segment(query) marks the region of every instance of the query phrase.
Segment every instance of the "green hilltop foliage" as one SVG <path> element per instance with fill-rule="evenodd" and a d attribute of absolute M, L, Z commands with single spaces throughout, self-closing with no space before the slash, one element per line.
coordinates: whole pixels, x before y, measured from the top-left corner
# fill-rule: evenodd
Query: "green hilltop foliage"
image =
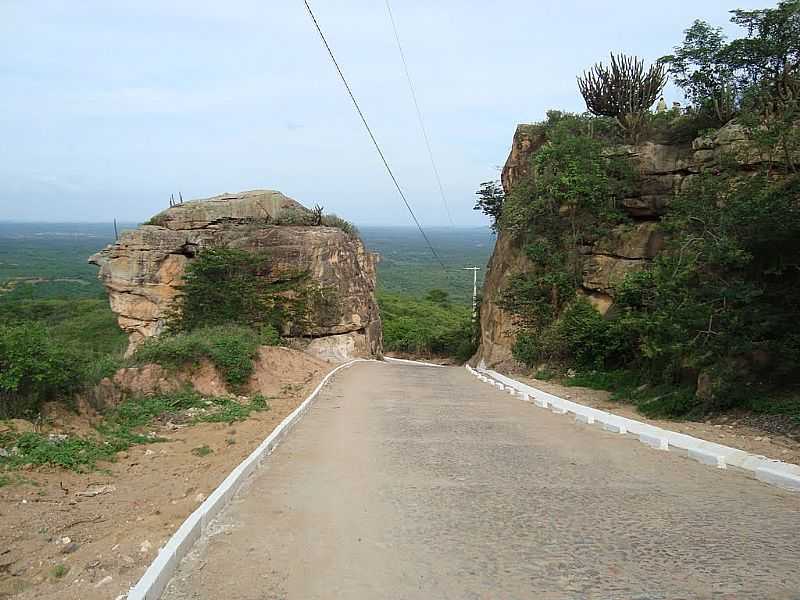
<path fill-rule="evenodd" d="M 447 292 L 434 288 L 426 297 L 421 299 L 410 296 L 381 292 L 378 296 L 384 335 L 384 349 L 388 352 L 397 352 L 425 356 L 449 356 L 461 361 L 467 361 L 476 351 L 477 330 L 472 321 L 472 309 L 468 306 L 450 303 Z"/>
<path fill-rule="evenodd" d="M 696 177 L 671 205 L 660 225 L 668 239 L 665 250 L 643 271 L 629 274 L 615 291 L 616 305 L 605 319 L 575 292 L 580 285 L 580 248 L 629 220 L 617 206 L 637 177 L 612 151 L 620 136 L 606 118 L 551 112 L 546 122 L 534 127 L 548 140 L 532 157 L 531 176 L 503 199 L 491 183 L 483 184 L 477 207 L 496 219 L 496 228 L 516 237 L 535 266 L 530 272 L 515 276 L 497 300 L 517 317 L 519 328 L 513 354 L 532 368 L 547 364 L 578 370 L 577 381 L 613 389 L 651 416 L 692 416 L 735 407 L 800 416 L 800 220 L 800 1 L 781 2 L 775 9 L 733 12 L 735 22 L 744 26 L 747 36 L 728 42 L 717 29 L 698 21 L 687 31 L 684 43 L 663 60 L 693 103 L 687 112 L 650 115 L 643 125 L 642 139 L 686 141 L 733 118 L 746 127 L 756 153 L 770 158 L 753 172 L 743 171 L 732 159 Z"/>

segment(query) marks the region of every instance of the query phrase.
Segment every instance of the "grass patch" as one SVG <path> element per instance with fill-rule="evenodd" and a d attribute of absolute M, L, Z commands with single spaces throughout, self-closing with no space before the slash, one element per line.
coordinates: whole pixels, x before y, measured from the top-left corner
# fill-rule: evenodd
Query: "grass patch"
<path fill-rule="evenodd" d="M 204 457 L 209 455 L 213 453 L 213 451 L 208 445 L 204 445 L 199 447 L 193 448 L 191 451 L 192 454 L 198 457 Z"/>
<path fill-rule="evenodd" d="M 669 384 L 654 385 L 647 383 L 641 374 L 624 370 L 602 371 L 595 370 L 578 372 L 572 376 L 562 378 L 559 382 L 568 387 L 580 387 L 611 392 L 611 400 L 632 404 L 645 416 L 653 418 L 673 419 L 678 418 L 696 418 L 701 416 L 696 403 L 693 389 Z"/>
<path fill-rule="evenodd" d="M 667 384 L 652 385 L 642 375 L 635 372 L 622 370 L 602 371 L 594 370 L 577 372 L 572 376 L 559 377 L 559 383 L 567 387 L 580 387 L 611 392 L 611 400 L 632 404 L 644 415 L 653 418 L 678 419 L 690 419 L 701 418 L 704 413 L 697 405 L 694 390 L 687 386 L 679 386 Z M 757 414 L 787 416 L 800 425 L 800 389 L 790 389 L 778 394 L 771 388 L 760 389 L 756 385 L 747 394 L 748 400 L 740 406 Z M 537 372 L 536 378 L 542 379 Z"/>
<path fill-rule="evenodd" d="M 583 387 L 592 389 L 609 391 L 624 390 L 629 391 L 642 384 L 638 377 L 630 372 L 621 370 L 613 371 L 594 371 L 580 371 L 575 373 L 574 376 L 564 378 L 562 384 L 568 387 Z"/>
<path fill-rule="evenodd" d="M 260 332 L 245 326 L 233 325 L 220 325 L 148 339 L 137 351 L 133 358 L 136 364 L 157 363 L 167 368 L 176 369 L 197 363 L 204 358 L 209 359 L 219 370 L 228 384 L 235 388 L 241 387 L 248 381 L 254 370 L 253 362 L 261 345 L 278 345 L 280 338 L 274 328 L 265 325 Z"/>
<path fill-rule="evenodd" d="M 9 451 L 9 456 L 0 457 L 0 469 L 11 470 L 20 468 L 25 465 L 43 465 L 54 466 L 78 472 L 85 472 L 95 469 L 100 461 L 114 461 L 117 453 L 134 445 L 154 443 L 164 440 L 141 430 L 151 427 L 156 420 L 176 420 L 188 423 L 217 422 L 231 423 L 247 419 L 254 412 L 269 410 L 267 399 L 259 394 L 245 403 L 231 397 L 204 397 L 191 390 L 184 390 L 173 393 L 141 397 L 123 402 L 106 416 L 91 436 L 70 436 L 48 435 L 32 432 L 21 433 L 9 432 L 0 435 L 0 445 Z"/>
<path fill-rule="evenodd" d="M 745 407 L 755 413 L 767 415 L 781 415 L 790 417 L 794 423 L 800 425 L 800 389 L 795 388 L 786 390 L 782 394 L 768 393 L 772 390 L 762 391 L 757 388 L 750 391 Z"/>
<path fill-rule="evenodd" d="M 51 568 L 50 573 L 51 576 L 56 579 L 60 579 L 64 577 L 68 573 L 70 569 L 69 567 L 63 564 L 57 564 Z"/>

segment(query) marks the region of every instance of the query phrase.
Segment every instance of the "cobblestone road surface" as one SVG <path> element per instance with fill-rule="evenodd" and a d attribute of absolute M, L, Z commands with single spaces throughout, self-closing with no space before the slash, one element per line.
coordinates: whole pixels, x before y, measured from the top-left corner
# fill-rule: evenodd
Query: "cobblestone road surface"
<path fill-rule="evenodd" d="M 168 600 L 365 599 L 683 599 L 800 599 L 800 496 L 758 482 L 739 472 L 709 468 L 672 452 L 655 452 L 633 439 L 574 423 L 569 417 L 554 415 L 473 380 L 462 368 L 439 369 L 380 363 L 362 363 L 338 374 L 306 416 L 225 511 L 211 533 L 184 562 L 165 595 Z"/>

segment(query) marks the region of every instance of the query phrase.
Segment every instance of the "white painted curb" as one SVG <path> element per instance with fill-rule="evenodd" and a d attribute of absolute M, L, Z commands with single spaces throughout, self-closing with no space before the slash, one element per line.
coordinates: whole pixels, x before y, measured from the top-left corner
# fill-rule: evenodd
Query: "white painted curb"
<path fill-rule="evenodd" d="M 533 399 L 533 403 L 540 408 L 549 408 L 553 413 L 560 414 L 573 413 L 576 421 L 587 424 L 597 423 L 607 430 L 615 433 L 636 435 L 642 443 L 659 450 L 674 448 L 685 450 L 691 459 L 719 468 L 735 467 L 747 471 L 760 481 L 792 491 L 800 491 L 800 466 L 749 453 L 741 450 L 668 430 L 596 409 L 567 400 L 522 383 L 492 370 L 484 369 L 474 369 L 467 364 L 467 370 L 480 379 L 500 389 L 510 388 Z"/>
<path fill-rule="evenodd" d="M 359 362 L 375 362 L 370 359 L 354 359 L 331 370 L 308 397 L 276 427 L 266 439 L 243 461 L 239 464 L 213 492 L 184 522 L 168 541 L 135 586 L 127 593 L 127 600 L 158 600 L 182 559 L 236 492 L 248 476 L 256 470 L 264 458 L 269 455 L 292 428 L 309 409 L 321 390 L 334 374 Z"/>
<path fill-rule="evenodd" d="M 444 368 L 444 365 L 440 365 L 432 363 L 403 359 L 388 357 L 384 356 L 384 360 L 388 362 L 401 363 L 409 364 L 419 366 L 423 366 L 440 368 Z"/>

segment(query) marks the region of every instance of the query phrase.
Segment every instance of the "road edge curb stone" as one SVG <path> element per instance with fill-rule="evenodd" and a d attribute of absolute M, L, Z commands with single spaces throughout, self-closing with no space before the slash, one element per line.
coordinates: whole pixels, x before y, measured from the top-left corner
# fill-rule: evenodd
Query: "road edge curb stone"
<path fill-rule="evenodd" d="M 127 593 L 127 600 L 158 600 L 174 574 L 180 561 L 188 554 L 194 544 L 207 529 L 211 522 L 227 504 L 244 482 L 258 467 L 309 409 L 321 390 L 336 373 L 360 362 L 374 362 L 374 359 L 354 359 L 332 369 L 305 400 L 277 425 L 263 442 L 235 468 L 199 507 L 188 517 L 160 550 L 156 557 L 139 580 Z"/>
<path fill-rule="evenodd" d="M 478 377 L 484 377 L 487 382 L 493 385 L 511 386 L 521 393 L 527 394 L 533 399 L 536 406 L 549 408 L 556 414 L 574 413 L 576 420 L 584 423 L 594 421 L 607 430 L 637 436 L 640 442 L 659 450 L 668 450 L 672 447 L 686 451 L 689 457 L 702 463 L 719 468 L 735 467 L 748 472 L 760 481 L 789 491 L 800 492 L 800 466 L 749 453 L 745 451 L 665 429 L 603 411 L 561 398 L 520 382 L 490 369 L 474 368 L 466 364 L 467 371 Z"/>
<path fill-rule="evenodd" d="M 408 364 L 431 367 L 440 368 L 444 368 L 444 365 L 440 365 L 426 362 L 390 357 L 385 356 L 384 359 L 385 361 L 390 362 Z"/>

